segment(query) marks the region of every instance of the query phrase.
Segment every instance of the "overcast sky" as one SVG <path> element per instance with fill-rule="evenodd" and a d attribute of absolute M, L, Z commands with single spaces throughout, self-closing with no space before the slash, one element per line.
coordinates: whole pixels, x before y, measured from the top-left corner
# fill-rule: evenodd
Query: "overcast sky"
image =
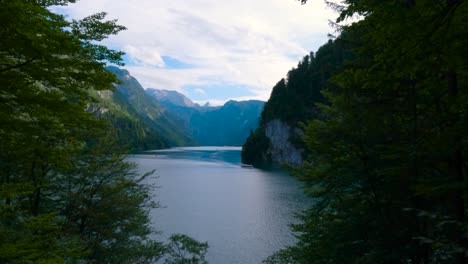
<path fill-rule="evenodd" d="M 268 99 L 272 88 L 305 55 L 316 50 L 328 40 L 327 33 L 333 33 L 327 22 L 337 16 L 331 9 L 326 7 L 323 0 L 310 0 L 305 6 L 294 0 L 81 0 L 76 4 L 59 8 L 59 12 L 73 18 L 80 18 L 102 11 L 108 12 L 108 19 L 116 19 L 129 29 L 104 41 L 107 46 L 126 52 L 125 58 L 126 68 L 144 87 L 179 91 L 197 103 L 204 103 L 208 101 L 212 104 L 219 105 L 229 100 Z"/>

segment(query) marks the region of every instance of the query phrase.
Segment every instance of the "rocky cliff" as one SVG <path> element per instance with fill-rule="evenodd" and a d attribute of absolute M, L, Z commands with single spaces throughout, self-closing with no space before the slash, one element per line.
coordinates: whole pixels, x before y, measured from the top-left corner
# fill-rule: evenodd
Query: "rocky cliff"
<path fill-rule="evenodd" d="M 273 87 L 271 95 L 262 112 L 258 129 L 251 132 L 243 146 L 242 153 L 242 162 L 259 167 L 264 167 L 286 163 L 293 165 L 300 165 L 305 155 L 300 129 L 301 125 L 309 120 L 327 118 L 319 106 L 328 104 L 321 91 L 330 84 L 328 80 L 338 68 L 342 66 L 343 61 L 348 55 L 343 53 L 342 43 L 330 41 L 315 53 L 311 53 L 303 58 L 298 64 L 297 68 L 294 68 L 287 73 L 287 78 L 281 80 Z"/>
<path fill-rule="evenodd" d="M 271 143 L 267 151 L 268 155 L 271 157 L 271 161 L 276 164 L 280 164 L 284 162 L 293 165 L 298 165 L 302 163 L 302 157 L 303 149 L 293 145 L 291 142 L 291 139 L 300 137 L 301 132 L 298 128 L 294 128 L 290 126 L 286 123 L 278 119 L 274 119 L 266 123 L 265 128 L 265 134 Z"/>

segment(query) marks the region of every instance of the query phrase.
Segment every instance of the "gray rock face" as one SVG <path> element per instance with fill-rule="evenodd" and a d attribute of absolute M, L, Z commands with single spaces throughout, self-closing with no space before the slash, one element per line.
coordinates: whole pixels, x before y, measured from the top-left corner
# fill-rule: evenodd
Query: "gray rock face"
<path fill-rule="evenodd" d="M 154 88 L 150 88 L 146 90 L 146 92 L 154 96 L 158 101 L 162 102 L 166 102 L 166 101 L 178 106 L 189 107 L 193 107 L 196 105 L 191 100 L 184 95 L 175 91 L 152 89 Z"/>
<path fill-rule="evenodd" d="M 274 163 L 279 164 L 284 162 L 293 165 L 298 165 L 302 163 L 302 149 L 298 149 L 289 141 L 291 133 L 300 133 L 300 131 L 294 130 L 288 125 L 278 119 L 274 119 L 266 124 L 265 131 L 265 135 L 270 139 L 271 145 L 269 150 L 268 150 Z"/>

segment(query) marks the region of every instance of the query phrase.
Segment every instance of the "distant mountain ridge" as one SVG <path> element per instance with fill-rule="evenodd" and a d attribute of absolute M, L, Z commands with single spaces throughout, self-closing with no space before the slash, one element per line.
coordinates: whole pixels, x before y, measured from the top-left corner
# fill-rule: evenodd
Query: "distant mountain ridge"
<path fill-rule="evenodd" d="M 157 100 L 162 103 L 170 103 L 178 106 L 189 107 L 194 107 L 197 105 L 184 95 L 176 91 L 167 90 L 163 89 L 162 90 L 151 88 L 147 88 L 146 92 Z"/>
<path fill-rule="evenodd" d="M 259 122 L 259 118 L 265 102 L 257 100 L 241 101 L 230 100 L 222 106 L 209 106 L 209 103 L 202 106 L 194 103 L 184 95 L 175 91 L 160 90 L 154 89 L 147 89 L 146 92 L 161 104 L 166 114 L 172 118 L 180 127 L 185 128 L 186 132 L 198 145 L 217 146 L 223 146 L 227 145 L 234 146 L 241 146 L 251 131 L 256 129 Z"/>
<path fill-rule="evenodd" d="M 137 80 L 127 70 L 112 66 L 107 69 L 115 74 L 120 81 L 115 87 L 115 91 L 100 91 L 95 93 L 96 101 L 89 109 L 102 118 L 108 119 L 114 128 L 117 140 L 127 145 L 133 150 L 143 150 L 167 148 L 177 146 L 209 145 L 214 146 L 223 146 L 228 145 L 241 146 L 251 131 L 257 127 L 260 115 L 264 102 L 255 100 L 238 102 L 229 100 L 225 105 L 213 107 L 208 105 L 204 106 L 196 104 L 184 95 L 175 91 L 151 89 L 145 90 Z"/>

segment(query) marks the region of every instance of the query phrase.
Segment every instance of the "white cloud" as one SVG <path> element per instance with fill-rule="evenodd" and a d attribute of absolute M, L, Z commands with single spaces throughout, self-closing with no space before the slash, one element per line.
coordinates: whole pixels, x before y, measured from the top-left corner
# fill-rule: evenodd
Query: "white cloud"
<path fill-rule="evenodd" d="M 206 94 L 206 92 L 202 89 L 198 88 L 194 90 L 196 91 L 195 92 L 199 94 Z"/>
<path fill-rule="evenodd" d="M 254 95 L 246 98 L 268 99 L 274 84 L 286 75 L 287 71 L 296 66 L 299 59 L 310 51 L 314 51 L 327 40 L 327 33 L 333 32 L 328 25 L 328 21 L 336 16 L 321 0 L 309 1 L 307 5 L 301 5 L 297 0 L 245 0 L 227 1 L 205 0 L 120 0 L 80 0 L 78 3 L 59 9 L 74 18 L 82 17 L 105 10 L 111 19 L 116 18 L 129 29 L 105 41 L 106 46 L 126 51 L 131 63 L 126 67 L 145 87 L 169 89 L 183 92 L 184 85 L 208 85 L 214 82 L 236 84 L 249 87 Z M 168 56 L 192 66 L 187 69 L 169 69 L 161 56 Z"/>
<path fill-rule="evenodd" d="M 136 47 L 132 45 L 124 45 L 123 50 L 129 57 L 132 62 L 136 64 L 143 64 L 144 66 L 151 67 L 151 66 L 162 67 L 164 66 L 164 62 L 162 58 L 157 50 L 157 48 L 151 47 L 139 46 L 141 47 Z"/>

